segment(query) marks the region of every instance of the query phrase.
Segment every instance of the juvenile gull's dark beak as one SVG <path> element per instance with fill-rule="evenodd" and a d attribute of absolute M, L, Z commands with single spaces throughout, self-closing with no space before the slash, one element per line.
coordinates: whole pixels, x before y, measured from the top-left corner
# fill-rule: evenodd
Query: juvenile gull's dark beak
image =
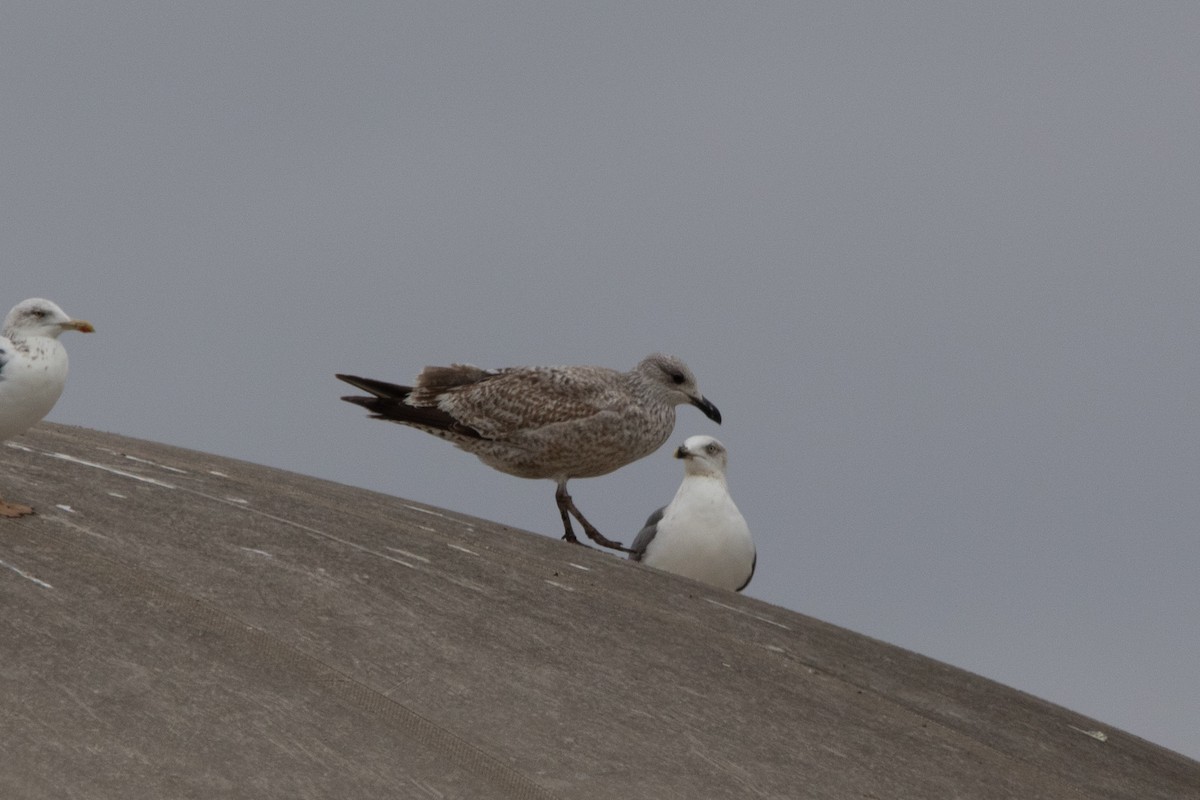
<path fill-rule="evenodd" d="M 691 400 L 691 404 L 698 408 L 709 418 L 719 424 L 722 422 L 720 411 L 714 405 L 702 396 Z"/>
<path fill-rule="evenodd" d="M 675 450 L 674 457 L 678 459 L 682 459 L 690 457 L 692 453 L 686 449 L 685 445 L 681 445 Z"/>

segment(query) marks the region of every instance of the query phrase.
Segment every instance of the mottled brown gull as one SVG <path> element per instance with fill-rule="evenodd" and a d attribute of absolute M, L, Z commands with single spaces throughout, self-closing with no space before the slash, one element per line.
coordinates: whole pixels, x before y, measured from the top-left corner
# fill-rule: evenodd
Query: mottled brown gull
<path fill-rule="evenodd" d="M 56 303 L 40 298 L 32 298 L 15 305 L 4 320 L 3 335 L 0 339 L 0 441 L 18 435 L 43 418 L 54 406 L 64 388 L 68 369 L 67 352 L 57 338 L 65 330 L 92 332 L 93 326 L 86 321 L 71 319 Z M 0 500 L 0 517 L 16 517 L 32 513 L 32 507 Z"/>
<path fill-rule="evenodd" d="M 668 439 L 674 427 L 676 405 L 690 403 L 719 424 L 720 411 L 700 393 L 691 370 L 677 357 L 654 353 L 641 361 L 632 371 L 622 372 L 597 366 L 521 367 L 487 370 L 468 365 L 426 366 L 412 387 L 341 374 L 336 377 L 372 394 L 341 398 L 370 410 L 373 417 L 411 426 L 445 439 L 499 471 L 525 478 L 551 479 L 557 483 L 556 499 L 567 541 L 577 542 L 570 519 L 573 515 L 589 538 L 603 546 L 628 551 L 621 545 L 604 537 L 577 509 L 566 489 L 568 479 L 601 476 L 652 453 Z"/>
<path fill-rule="evenodd" d="M 675 457 L 684 460 L 685 477 L 672 501 L 652 514 L 632 545 L 630 558 L 656 568 L 682 575 L 721 588 L 740 591 L 748 585 L 755 571 L 756 552 L 747 524 L 729 494 L 726 480 L 727 452 L 722 443 L 710 436 L 691 436 L 675 451 Z"/>

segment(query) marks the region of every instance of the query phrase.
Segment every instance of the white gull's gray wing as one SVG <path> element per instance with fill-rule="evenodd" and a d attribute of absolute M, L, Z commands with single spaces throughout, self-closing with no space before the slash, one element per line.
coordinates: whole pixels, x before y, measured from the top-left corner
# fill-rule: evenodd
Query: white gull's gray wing
<path fill-rule="evenodd" d="M 641 561 L 647 548 L 657 533 L 657 527 L 663 516 L 667 506 L 663 506 L 652 513 L 648 518 L 643 528 L 637 535 L 631 547 L 630 558 L 635 561 Z"/>

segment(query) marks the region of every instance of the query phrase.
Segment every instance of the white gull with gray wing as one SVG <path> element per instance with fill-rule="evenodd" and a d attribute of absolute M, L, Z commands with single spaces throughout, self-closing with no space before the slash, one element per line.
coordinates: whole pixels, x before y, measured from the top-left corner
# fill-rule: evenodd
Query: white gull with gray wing
<path fill-rule="evenodd" d="M 691 436 L 675 451 L 675 457 L 684 460 L 685 476 L 673 500 L 652 514 L 634 541 L 630 558 L 652 567 L 685 576 L 721 588 L 740 591 L 750 583 L 756 564 L 756 552 L 747 523 L 730 496 L 726 479 L 727 451 L 719 441 L 710 436 Z"/>

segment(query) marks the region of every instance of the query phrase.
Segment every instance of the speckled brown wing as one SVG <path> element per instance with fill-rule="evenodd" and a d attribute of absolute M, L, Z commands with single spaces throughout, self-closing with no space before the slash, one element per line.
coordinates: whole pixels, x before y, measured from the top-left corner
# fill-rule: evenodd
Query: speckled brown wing
<path fill-rule="evenodd" d="M 614 387 L 613 377 L 623 377 L 614 371 L 596 367 L 565 367 L 561 368 L 515 368 L 499 370 L 446 390 L 437 396 L 437 407 L 488 438 L 499 439 L 516 432 L 527 433 L 558 424 L 589 419 L 605 411 L 618 410 L 630 400 Z M 619 379 L 616 386 L 624 385 Z"/>

